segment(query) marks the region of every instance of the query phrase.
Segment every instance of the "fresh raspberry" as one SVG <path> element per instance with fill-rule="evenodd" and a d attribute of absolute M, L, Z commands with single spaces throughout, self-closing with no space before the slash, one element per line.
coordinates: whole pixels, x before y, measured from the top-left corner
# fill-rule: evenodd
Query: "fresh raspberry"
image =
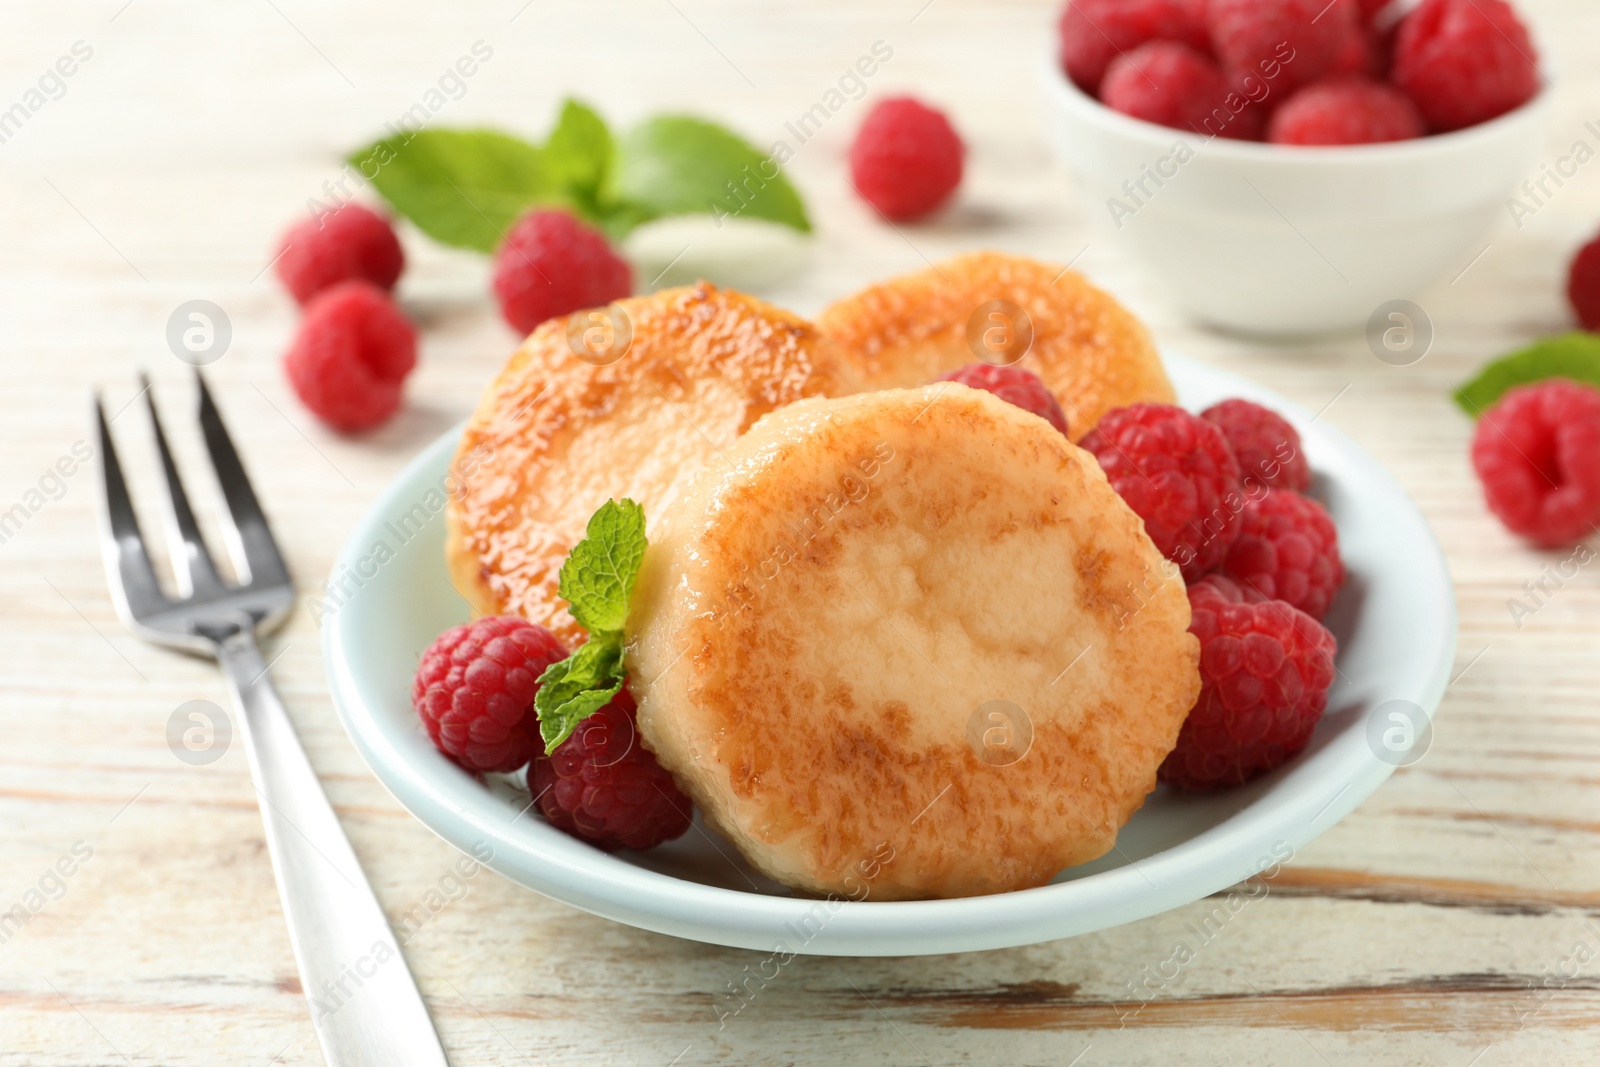
<path fill-rule="evenodd" d="M 941 377 L 940 381 L 953 381 L 972 388 L 989 392 L 1009 403 L 1043 418 L 1064 435 L 1068 435 L 1068 426 L 1065 415 L 1058 401 L 1041 379 L 1031 372 L 1016 366 L 998 366 L 979 360 Z"/>
<path fill-rule="evenodd" d="M 1565 379 L 1552 379 L 1510 389 L 1479 418 L 1472 445 L 1472 463 L 1483 486 L 1488 506 L 1510 530 L 1548 548 L 1569 545 L 1589 536 L 1600 524 L 1600 397 L 1600 390 Z"/>
<path fill-rule="evenodd" d="M 404 267 L 404 253 L 393 229 L 387 218 L 358 204 L 349 203 L 291 227 L 281 241 L 275 271 L 298 303 L 304 305 L 317 293 L 347 279 L 363 279 L 383 290 L 392 290 Z"/>
<path fill-rule="evenodd" d="M 1320 82 L 1298 91 L 1272 114 L 1267 139 L 1273 143 L 1308 146 L 1351 145 L 1398 141 L 1421 137 L 1427 132 L 1421 116 L 1409 97 L 1392 86 L 1363 78 L 1351 78 Z"/>
<path fill-rule="evenodd" d="M 1579 250 L 1570 265 L 1567 292 L 1570 304 L 1585 330 L 1600 331 L 1600 234 Z"/>
<path fill-rule="evenodd" d="M 1358 0 L 1358 7 L 1361 21 L 1363 25 L 1372 26 L 1380 21 L 1380 17 L 1394 4 L 1396 0 Z"/>
<path fill-rule="evenodd" d="M 1300 437 L 1292 425 L 1275 412 L 1251 401 L 1235 398 L 1222 401 L 1203 411 L 1201 417 L 1219 427 L 1238 461 L 1243 482 L 1247 489 L 1256 481 L 1269 487 L 1302 491 L 1310 487 L 1311 469 L 1302 449 Z"/>
<path fill-rule="evenodd" d="M 1113 487 L 1140 517 L 1157 549 L 1178 565 L 1185 579 L 1192 582 L 1221 563 L 1238 535 L 1243 502 L 1239 465 L 1219 427 L 1177 407 L 1163 404 L 1141 403 L 1109 411 L 1078 444 L 1094 454 Z"/>
<path fill-rule="evenodd" d="M 586 308 L 599 307 L 631 294 L 633 286 L 632 267 L 614 252 L 604 236 L 563 210 L 537 209 L 526 213 L 513 225 L 494 257 L 493 283 L 504 319 L 519 333 L 526 334 L 548 319 Z"/>
<path fill-rule="evenodd" d="M 620 848 L 643 850 L 680 836 L 690 827 L 693 805 L 639 739 L 634 700 L 625 688 L 612 702 L 583 720 L 552 755 L 537 754 L 528 772 L 528 786 L 545 818 L 558 828 L 608 851 Z"/>
<path fill-rule="evenodd" d="M 542 747 L 534 703 L 539 677 L 548 665 L 566 658 L 567 652 L 549 631 L 516 616 L 483 617 L 440 634 L 421 658 L 413 684 L 412 703 L 437 749 L 471 772 L 511 772 L 525 765 Z"/>
<path fill-rule="evenodd" d="M 1244 106 L 1236 116 L 1224 104 L 1234 83 L 1211 59 L 1185 44 L 1167 41 L 1152 41 L 1113 61 L 1102 83 L 1101 101 L 1113 110 L 1162 126 L 1237 139 L 1253 139 L 1261 123 L 1253 106 Z"/>
<path fill-rule="evenodd" d="M 1286 602 L 1314 618 L 1322 620 L 1345 575 L 1339 551 L 1336 527 L 1321 504 L 1292 490 L 1275 489 L 1247 502 L 1243 510 L 1240 533 L 1222 566 L 1222 572 L 1265 597 Z"/>
<path fill-rule="evenodd" d="M 1399 24 L 1392 74 L 1395 84 L 1411 97 L 1428 123 L 1438 131 L 1450 131 L 1486 122 L 1525 103 L 1538 92 L 1540 78 L 1536 51 L 1526 28 L 1505 0 L 1425 0 Z"/>
<path fill-rule="evenodd" d="M 389 418 L 400 406 L 402 384 L 416 362 L 416 337 L 414 328 L 387 293 L 364 280 L 346 281 L 317 294 L 305 307 L 304 316 L 283 362 L 290 384 L 307 408 L 335 429 L 352 432 L 370 428 Z"/>
<path fill-rule="evenodd" d="M 1208 35 L 1199 9 L 1201 0 L 1070 0 L 1063 10 L 1058 25 L 1061 64 L 1069 77 L 1088 93 L 1097 94 L 1109 65 L 1119 56 L 1153 40 L 1179 41 L 1203 52 L 1209 48 Z"/>
<path fill-rule="evenodd" d="M 948 199 L 962 180 L 964 145 L 945 115 L 907 96 L 884 99 L 869 112 L 858 131 L 849 153 L 852 181 L 859 195 L 890 220 L 911 220 L 932 213 Z"/>
<path fill-rule="evenodd" d="M 1287 93 L 1318 80 L 1336 60 L 1359 16 L 1357 7 L 1348 0 L 1209 0 L 1206 13 L 1212 48 L 1224 67 L 1257 73 L 1268 81 L 1275 94 Z"/>
<path fill-rule="evenodd" d="M 1320 623 L 1282 601 L 1254 599 L 1232 582 L 1213 576 L 1189 586 L 1192 620 L 1189 630 L 1201 641 L 1201 694 L 1180 732 L 1177 744 L 1158 770 L 1159 779 L 1190 791 L 1237 785 L 1281 765 L 1305 747 L 1325 709 L 1334 676 L 1335 639 Z"/>

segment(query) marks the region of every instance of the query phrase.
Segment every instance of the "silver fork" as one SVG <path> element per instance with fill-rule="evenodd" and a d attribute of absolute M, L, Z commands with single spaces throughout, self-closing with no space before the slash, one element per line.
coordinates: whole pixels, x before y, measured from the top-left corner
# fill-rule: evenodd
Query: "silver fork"
<path fill-rule="evenodd" d="M 290 576 L 208 388 L 197 371 L 200 426 L 224 497 L 223 528 L 239 583 L 224 583 L 201 537 L 158 418 L 148 381 L 141 377 L 167 488 L 166 524 L 178 596 L 165 595 L 155 577 L 97 392 L 94 398 L 103 486 L 102 545 L 111 591 L 120 616 L 136 634 L 151 642 L 215 658 L 226 676 L 241 726 L 294 954 L 326 1062 L 334 1067 L 363 1064 L 432 1067 L 448 1064 L 428 1012 L 383 913 L 300 744 L 259 652 L 255 637 L 282 624 L 295 603 Z"/>

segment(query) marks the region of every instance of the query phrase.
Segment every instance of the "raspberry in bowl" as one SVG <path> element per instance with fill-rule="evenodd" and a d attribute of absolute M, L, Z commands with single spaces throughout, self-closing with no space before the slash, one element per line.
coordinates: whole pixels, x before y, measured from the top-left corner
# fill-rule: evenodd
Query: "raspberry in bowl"
<path fill-rule="evenodd" d="M 1298 337 L 1364 325 L 1380 306 L 1461 271 L 1482 248 L 1487 231 L 1506 211 L 1507 198 L 1541 157 L 1552 95 L 1541 49 L 1506 0 L 1427 0 L 1402 14 L 1405 5 L 1291 0 L 1218 0 L 1200 7 L 1207 38 L 1197 45 L 1194 24 L 1132 3 L 1112 19 L 1124 53 L 1108 60 L 1098 85 L 1070 35 L 1082 32 L 1082 20 L 1064 18 L 1044 72 L 1047 120 L 1059 156 L 1073 171 L 1088 211 L 1137 258 L 1177 304 L 1200 321 L 1238 333 Z"/>

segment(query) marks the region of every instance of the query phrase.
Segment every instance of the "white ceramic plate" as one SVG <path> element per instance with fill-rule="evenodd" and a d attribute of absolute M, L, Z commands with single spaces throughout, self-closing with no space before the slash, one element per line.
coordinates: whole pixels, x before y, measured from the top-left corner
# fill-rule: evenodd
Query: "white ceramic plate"
<path fill-rule="evenodd" d="M 1269 404 L 1295 422 L 1318 478 L 1314 489 L 1336 519 L 1349 576 L 1326 621 L 1339 640 L 1338 675 L 1326 714 L 1307 750 L 1283 768 L 1239 789 L 1208 796 L 1183 795 L 1161 786 L 1122 831 L 1116 849 L 1101 860 L 1062 872 L 1049 886 L 994 896 L 921 902 L 827 901 L 799 897 L 748 869 L 733 847 L 697 824 L 685 837 L 646 853 L 607 854 L 555 830 L 526 808 L 529 798 L 508 777 L 482 784 L 437 754 L 423 733 L 409 702 L 411 676 L 420 654 L 439 632 L 470 617 L 445 575 L 441 486 L 455 447 L 456 432 L 433 443 L 400 475 L 349 538 L 333 576 L 347 591 L 322 618 L 324 652 L 334 698 L 345 727 L 375 774 L 410 811 L 440 836 L 516 882 L 583 910 L 661 933 L 755 950 L 836 955 L 912 955 L 1001 948 L 1062 938 L 1151 916 L 1226 888 L 1291 855 L 1370 796 L 1402 759 L 1379 742 L 1387 729 L 1390 747 L 1405 728 L 1388 713 L 1411 705 L 1430 718 L 1447 684 L 1454 653 L 1456 617 L 1452 585 L 1437 543 L 1412 502 L 1376 461 L 1343 436 L 1271 393 L 1229 374 L 1173 357 L 1167 362 L 1183 403 L 1193 411 L 1229 395 Z M 1429 735 L 1425 720 L 1416 735 L 1423 744 Z"/>

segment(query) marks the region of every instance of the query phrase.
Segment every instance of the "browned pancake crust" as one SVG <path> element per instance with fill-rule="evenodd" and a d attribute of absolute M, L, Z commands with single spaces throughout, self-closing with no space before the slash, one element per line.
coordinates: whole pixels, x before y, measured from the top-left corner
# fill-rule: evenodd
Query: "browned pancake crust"
<path fill-rule="evenodd" d="M 702 283 L 619 301 L 631 325 L 632 343 L 618 361 L 599 367 L 577 357 L 569 340 L 569 318 L 546 321 L 529 336 L 488 389 L 462 435 L 457 464 L 471 472 L 449 505 L 447 556 L 453 583 L 479 614 L 515 613 L 548 627 L 571 645 L 583 635 L 556 592 L 559 568 L 593 512 L 610 497 L 632 496 L 653 520 L 691 475 L 762 415 L 804 397 L 854 392 L 861 387 L 852 367 L 811 323 L 755 298 Z"/>

